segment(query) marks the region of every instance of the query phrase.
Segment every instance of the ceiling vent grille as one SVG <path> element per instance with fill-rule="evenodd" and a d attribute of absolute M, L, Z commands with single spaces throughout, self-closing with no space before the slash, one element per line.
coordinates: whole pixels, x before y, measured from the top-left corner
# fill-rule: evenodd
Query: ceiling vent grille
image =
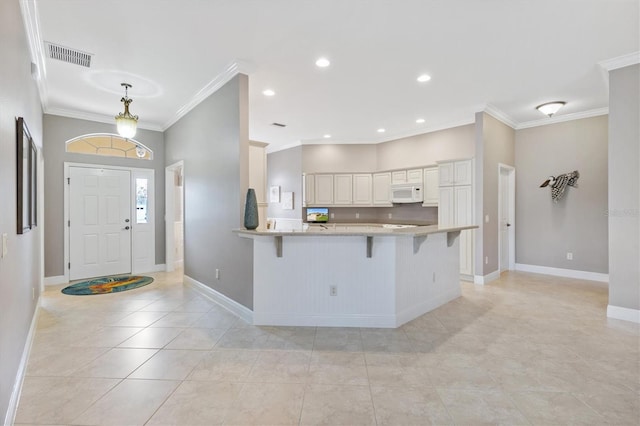
<path fill-rule="evenodd" d="M 83 66 L 89 68 L 91 65 L 91 61 L 92 55 L 88 53 L 66 47 L 47 42 L 45 43 L 50 58 L 77 65 Z"/>
<path fill-rule="evenodd" d="M 281 123 L 280 123 L 275 122 L 271 124 L 274 126 L 281 127 L 283 128 L 287 126 L 286 125 Z"/>

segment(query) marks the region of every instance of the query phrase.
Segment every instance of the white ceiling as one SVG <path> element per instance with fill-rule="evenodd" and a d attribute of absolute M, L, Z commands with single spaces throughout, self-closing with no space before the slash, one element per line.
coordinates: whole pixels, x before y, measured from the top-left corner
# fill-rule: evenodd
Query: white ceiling
<path fill-rule="evenodd" d="M 606 74 L 597 63 L 639 51 L 639 0 L 196 0 L 22 0 L 34 47 L 44 53 L 44 40 L 94 54 L 90 69 L 35 55 L 41 70 L 40 86 L 45 112 L 110 122 L 121 109 L 121 81 L 131 82 L 132 113 L 139 115 L 142 128 L 165 130 L 205 87 L 223 78 L 234 63 L 249 75 L 250 139 L 271 143 L 270 150 L 299 143 L 326 141 L 334 143 L 379 142 L 473 121 L 474 113 L 487 108 L 516 127 L 546 119 L 534 106 L 548 101 L 562 100 L 568 103 L 557 115 L 601 113 L 608 105 Z M 314 63 L 320 55 L 329 58 L 332 66 L 320 70 Z M 428 83 L 418 83 L 415 78 L 425 72 L 433 78 Z M 277 94 L 267 98 L 261 93 L 269 87 Z M 286 124 L 286 129 L 272 126 L 273 121 Z M 426 119 L 425 124 L 416 124 L 417 117 Z M 376 133 L 381 126 L 387 130 L 384 134 Z"/>

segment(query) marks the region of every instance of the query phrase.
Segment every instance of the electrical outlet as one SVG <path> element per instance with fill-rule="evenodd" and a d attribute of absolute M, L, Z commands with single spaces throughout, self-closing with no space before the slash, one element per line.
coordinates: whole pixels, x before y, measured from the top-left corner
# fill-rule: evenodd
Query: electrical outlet
<path fill-rule="evenodd" d="M 220 271 L 221 270 L 217 269 L 215 271 L 215 276 L 218 281 L 220 278 Z"/>
<path fill-rule="evenodd" d="M 485 258 L 485 264 L 488 265 L 489 259 L 487 255 Z"/>
<path fill-rule="evenodd" d="M 489 223 L 489 215 L 486 215 L 485 218 L 485 223 Z"/>
<path fill-rule="evenodd" d="M 388 219 L 392 219 L 392 213 L 388 213 Z"/>
<path fill-rule="evenodd" d="M 333 219 L 335 218 L 335 214 L 334 213 L 330 213 L 330 218 Z"/>
<path fill-rule="evenodd" d="M 330 296 L 337 296 L 337 286 L 335 285 L 331 285 L 330 288 Z"/>
<path fill-rule="evenodd" d="M 573 253 L 571 252 L 567 252 L 566 255 L 567 260 L 573 260 Z"/>
<path fill-rule="evenodd" d="M 360 218 L 360 216 L 358 212 L 355 213 L 355 218 L 358 219 Z"/>

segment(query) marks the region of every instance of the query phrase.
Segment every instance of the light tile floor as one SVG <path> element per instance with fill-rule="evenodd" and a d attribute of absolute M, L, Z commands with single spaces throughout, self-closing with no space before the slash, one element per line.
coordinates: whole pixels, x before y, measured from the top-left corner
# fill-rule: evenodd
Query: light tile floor
<path fill-rule="evenodd" d="M 59 287 L 47 289 L 42 297 L 36 333 L 16 419 L 17 424 L 78 425 L 173 425 L 324 424 L 330 425 L 521 424 L 640 424 L 640 330 L 636 324 L 606 319 L 607 287 L 591 282 L 520 273 L 503 274 L 501 279 L 483 287 L 463 282 L 462 297 L 397 329 L 258 327 L 249 325 L 183 283 L 179 274 L 158 273 L 152 285 L 119 294 L 77 297 L 60 294 Z"/>

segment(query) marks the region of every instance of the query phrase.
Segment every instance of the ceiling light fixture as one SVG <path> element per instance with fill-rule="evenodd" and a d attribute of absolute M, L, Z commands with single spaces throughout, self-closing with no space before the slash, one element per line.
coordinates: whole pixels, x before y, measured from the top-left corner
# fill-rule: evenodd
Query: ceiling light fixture
<path fill-rule="evenodd" d="M 331 135 L 330 134 L 326 134 L 322 136 L 326 139 L 331 138 Z"/>
<path fill-rule="evenodd" d="M 430 76 L 426 74 L 421 74 L 417 79 L 417 81 L 423 83 L 421 82 L 426 82 L 430 80 L 431 80 L 431 78 Z"/>
<path fill-rule="evenodd" d="M 267 89 L 262 92 L 265 96 L 274 96 L 275 94 L 275 92 L 274 91 L 270 89 Z"/>
<path fill-rule="evenodd" d="M 133 86 L 125 82 L 120 84 L 125 88 L 125 96 L 121 100 L 124 104 L 124 112 L 115 117 L 117 128 L 119 135 L 126 139 L 132 138 L 136 135 L 138 117 L 129 113 L 129 106 L 133 101 L 133 99 L 128 98 L 128 89 Z"/>
<path fill-rule="evenodd" d="M 380 128 L 376 131 L 379 133 L 384 133 L 386 130 L 384 128 Z"/>
<path fill-rule="evenodd" d="M 416 118 L 416 123 L 419 124 L 425 123 L 425 119 L 421 118 L 417 119 Z"/>
<path fill-rule="evenodd" d="M 317 67 L 323 68 L 327 67 L 330 65 L 330 61 L 326 58 L 322 57 L 318 59 L 317 60 L 315 63 Z"/>
<path fill-rule="evenodd" d="M 559 101 L 552 101 L 554 102 L 550 102 L 542 104 L 536 107 L 537 110 L 550 117 L 557 113 L 558 110 L 563 107 L 566 103 L 567 102 Z"/>

